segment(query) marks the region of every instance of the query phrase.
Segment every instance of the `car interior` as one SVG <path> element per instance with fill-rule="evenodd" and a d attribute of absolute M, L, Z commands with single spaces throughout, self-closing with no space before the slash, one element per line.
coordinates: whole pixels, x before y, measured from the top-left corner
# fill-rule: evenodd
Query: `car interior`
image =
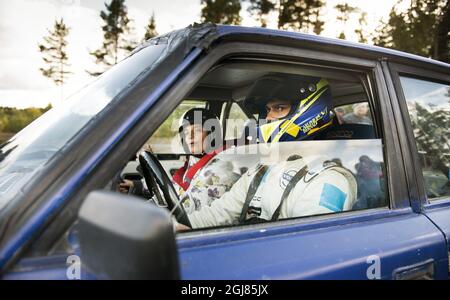
<path fill-rule="evenodd" d="M 276 62 L 265 62 L 242 59 L 229 59 L 210 70 L 181 102 L 171 115 L 147 141 L 143 147 L 147 144 L 170 178 L 175 171 L 183 165 L 187 155 L 179 142 L 177 122 L 184 112 L 193 107 L 204 107 L 219 117 L 221 123 L 225 145 L 242 146 L 248 143 L 249 137 L 248 121 L 257 120 L 258 116 L 247 110 L 243 102 L 255 80 L 269 73 L 299 74 L 326 78 L 331 86 L 334 109 L 339 108 L 347 113 L 352 113 L 352 106 L 356 103 L 366 103 L 370 108 L 371 101 L 366 86 L 364 75 L 343 70 L 318 68 L 313 66 L 301 66 Z M 372 124 L 345 123 L 337 117 L 337 113 L 334 113 L 334 125 L 314 136 L 314 140 L 363 139 L 374 139 L 379 138 L 373 120 L 373 111 L 369 108 L 367 116 Z M 117 184 L 124 179 L 135 180 L 141 179 L 143 174 L 139 172 L 139 162 L 133 154 L 127 165 L 112 183 L 111 189 L 117 191 Z M 378 199 L 371 204 L 357 205 L 354 209 L 364 209 L 386 205 L 384 194 L 377 195 Z M 229 119 L 241 119 L 237 126 L 229 123 Z"/>

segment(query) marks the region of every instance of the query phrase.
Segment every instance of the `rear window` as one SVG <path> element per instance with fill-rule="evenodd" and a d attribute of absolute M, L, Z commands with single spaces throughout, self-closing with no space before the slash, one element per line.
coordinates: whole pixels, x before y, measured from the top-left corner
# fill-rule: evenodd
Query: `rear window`
<path fill-rule="evenodd" d="M 430 200 L 438 199 L 446 196 L 450 196 L 450 91 L 450 85 L 430 81 L 406 77 L 400 77 L 403 90 L 405 96 L 422 168 L 423 177 L 428 198 Z"/>

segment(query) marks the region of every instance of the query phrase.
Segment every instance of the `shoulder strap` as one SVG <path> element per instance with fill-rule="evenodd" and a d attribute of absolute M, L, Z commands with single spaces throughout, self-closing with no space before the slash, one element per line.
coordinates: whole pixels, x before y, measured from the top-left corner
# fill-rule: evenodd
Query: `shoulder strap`
<path fill-rule="evenodd" d="M 183 167 L 182 167 L 176 171 L 172 177 L 172 180 L 176 183 L 181 187 L 182 187 L 185 192 L 188 189 L 189 185 L 189 183 L 183 181 L 183 177 L 186 171 L 186 170 L 188 163 L 187 161 L 186 161 Z"/>
<path fill-rule="evenodd" d="M 185 178 L 185 180 L 189 185 L 195 176 L 199 170 L 200 170 L 213 158 L 221 151 L 222 151 L 222 148 L 206 154 L 196 163 L 186 171 Z"/>
<path fill-rule="evenodd" d="M 285 200 L 286 199 L 287 199 L 290 194 L 292 190 L 301 179 L 307 174 L 308 170 L 306 164 L 303 168 L 298 171 L 290 181 L 286 187 L 282 195 L 279 206 L 278 206 L 271 219 L 271 221 L 275 221 L 278 220 L 280 214 L 281 208 Z"/>
<path fill-rule="evenodd" d="M 239 223 L 241 224 L 246 220 L 246 216 L 248 211 L 249 205 L 255 194 L 268 168 L 268 166 L 264 165 L 262 165 L 257 172 L 253 178 L 248 190 L 246 197 L 246 199 L 242 209 L 241 214 L 239 218 Z"/>
<path fill-rule="evenodd" d="M 173 175 L 172 180 L 182 187 L 184 191 L 187 191 L 193 178 L 194 178 L 198 171 L 202 169 L 218 152 L 212 152 L 204 155 L 199 161 L 189 168 L 188 167 L 188 161 L 186 161 L 184 166 L 181 168 Z"/>

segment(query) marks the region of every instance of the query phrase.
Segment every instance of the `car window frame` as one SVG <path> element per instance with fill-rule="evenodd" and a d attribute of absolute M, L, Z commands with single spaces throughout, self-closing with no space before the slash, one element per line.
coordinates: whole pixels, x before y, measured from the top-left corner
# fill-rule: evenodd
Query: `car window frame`
<path fill-rule="evenodd" d="M 410 212 L 410 205 L 408 196 L 406 189 L 397 183 L 404 177 L 401 172 L 395 173 L 399 176 L 389 176 L 389 172 L 393 170 L 401 170 L 402 167 L 394 167 L 390 166 L 387 171 L 390 179 L 395 178 L 396 188 L 392 187 L 392 182 L 388 184 L 389 207 L 383 208 L 377 208 L 360 211 L 354 211 L 338 214 L 334 214 L 333 217 L 327 216 L 327 220 L 352 218 L 360 216 L 363 218 L 367 217 L 367 211 L 380 211 L 380 217 L 384 217 L 396 209 L 399 214 L 404 208 L 403 213 Z M 253 56 L 257 52 L 262 52 L 268 55 L 274 55 L 282 48 L 286 54 L 292 51 L 292 47 L 266 45 L 258 50 L 253 43 L 244 43 L 237 42 L 233 43 L 220 45 L 214 51 L 210 51 L 209 55 L 214 56 L 209 59 L 209 69 L 230 56 L 248 55 Z M 377 61 L 373 60 L 357 59 L 351 57 L 339 56 L 340 67 L 348 66 L 363 68 L 368 76 L 373 76 L 374 82 L 368 83 L 373 85 L 371 92 L 378 86 L 384 86 L 384 84 L 377 75 L 381 73 L 380 67 Z M 201 77 L 198 77 L 199 72 L 203 76 L 208 69 L 200 72 L 194 68 L 189 73 L 189 79 L 184 78 L 187 84 L 178 83 L 185 88 L 174 91 L 169 91 L 160 101 L 174 101 L 174 99 L 181 99 L 193 89 Z M 320 56 L 324 65 L 332 67 L 336 61 L 336 57 L 331 57 L 326 52 L 319 55 L 315 52 L 305 51 L 305 56 L 299 55 L 300 49 L 295 49 L 296 53 L 295 57 L 288 55 L 283 59 L 296 60 L 303 64 L 307 60 L 312 59 L 313 53 L 316 61 Z M 385 131 L 386 126 L 391 127 L 390 118 L 382 118 L 379 109 L 381 105 L 371 103 L 372 108 L 376 119 L 375 123 L 383 128 L 377 130 Z M 243 226 L 248 228 L 254 226 L 255 228 L 264 227 L 272 227 L 276 224 L 306 223 L 301 219 L 308 219 L 315 218 L 323 220 L 324 216 L 310 216 L 312 217 L 300 218 L 292 220 L 281 220 L 274 223 L 269 223 L 262 225 L 249 225 Z M 213 228 L 199 230 L 193 235 L 203 235 L 205 231 L 212 232 L 226 232 L 239 230 L 239 227 Z M 388 158 L 390 152 L 384 151 L 385 160 L 394 163 L 399 161 L 393 158 Z M 369 95 L 369 101 L 380 101 L 373 98 L 379 95 Z M 402 194 L 402 196 L 392 197 L 392 193 Z M 385 119 L 389 124 L 383 126 L 380 122 L 384 122 Z M 398 144 L 397 143 L 385 141 L 386 144 Z M 387 97 L 385 101 L 390 100 Z"/>
<path fill-rule="evenodd" d="M 446 75 L 443 68 L 430 65 L 429 67 L 421 65 L 419 66 L 403 64 L 398 62 L 388 62 L 386 66 L 385 72 L 388 72 L 392 79 L 393 85 L 393 92 L 395 92 L 395 97 L 394 101 L 399 103 L 399 117 L 403 121 L 407 146 L 409 150 L 412 164 L 409 170 L 411 177 L 410 181 L 418 187 L 414 195 L 414 197 L 418 200 L 420 207 L 428 206 L 433 204 L 440 205 L 447 202 L 450 206 L 450 196 L 445 196 L 439 199 L 429 201 L 427 195 L 420 159 L 409 113 L 406 102 L 406 98 L 403 92 L 403 90 L 400 77 L 404 76 L 420 80 L 450 85 L 450 75 Z"/>
<path fill-rule="evenodd" d="M 216 237 L 224 234 L 226 236 L 231 233 L 237 238 L 246 237 L 248 233 L 260 230 L 269 230 L 273 228 L 287 227 L 298 228 L 309 228 L 310 225 L 314 227 L 324 227 L 373 218 L 382 218 L 412 212 L 407 191 L 404 186 L 398 184 L 405 175 L 400 171 L 403 166 L 391 166 L 386 169 L 389 180 L 387 194 L 389 201 L 389 207 L 375 208 L 364 210 L 343 212 L 338 214 L 321 215 L 281 220 L 259 224 L 235 226 L 227 226 L 199 229 L 178 235 L 177 239 L 181 241 L 194 239 L 195 240 L 210 236 Z M 377 135 L 383 135 L 387 128 L 392 128 L 392 110 L 385 108 L 383 114 L 391 113 L 388 118 L 382 117 L 380 101 L 379 97 L 385 98 L 384 101 L 389 102 L 386 83 L 381 79 L 382 70 L 378 61 L 338 55 L 331 56 L 327 53 L 318 51 L 314 52 L 296 48 L 295 56 L 289 55 L 293 48 L 289 47 L 269 45 L 260 46 L 257 48 L 249 46 L 256 44 L 235 42 L 228 45 L 222 45 L 223 51 L 227 50 L 228 54 L 224 54 L 222 58 L 239 57 L 238 51 L 242 51 L 244 55 L 253 56 L 264 61 L 260 56 L 262 52 L 267 55 L 277 56 L 280 49 L 284 50 L 285 55 L 282 62 L 297 63 L 311 65 L 309 60 L 313 60 L 322 67 L 335 67 L 338 61 L 339 68 L 348 70 L 352 68 L 359 68 L 360 73 L 365 67 L 364 74 L 370 77 L 367 82 L 369 90 L 369 102 L 373 111 Z M 398 156 L 399 151 L 386 151 L 386 149 L 399 143 L 384 141 L 383 153 L 386 163 L 395 164 L 400 161 L 390 155 L 395 152 Z M 380 95 L 371 93 L 378 87 L 385 92 Z M 233 44 L 237 45 L 228 50 L 224 48 Z M 390 172 L 394 172 L 396 176 L 389 176 Z M 389 137 L 395 139 L 394 134 Z M 392 193 L 398 196 L 391 197 Z"/>
<path fill-rule="evenodd" d="M 186 239 L 193 235 L 200 238 L 206 234 L 242 232 L 285 226 L 296 228 L 295 224 L 308 227 L 308 224 L 316 224 L 320 227 L 359 221 L 389 217 L 395 215 L 412 213 L 409 201 L 409 196 L 405 187 L 399 183 L 405 179 L 403 172 L 403 162 L 398 159 L 398 150 L 390 148 L 399 143 L 392 134 L 388 134 L 387 130 L 392 126 L 392 108 L 377 103 L 390 102 L 379 62 L 373 59 L 366 59 L 343 55 L 333 54 L 318 50 L 302 49 L 290 46 L 250 43 L 252 42 L 230 41 L 217 45 L 199 57 L 183 74 L 156 102 L 153 107 L 142 116 L 134 127 L 128 134 L 118 141 L 117 145 L 103 158 L 98 167 L 93 170 L 89 180 L 83 183 L 79 190 L 68 196 L 71 204 L 62 211 L 58 216 L 70 216 L 74 218 L 70 224 L 75 221 L 73 214 L 76 204 L 83 200 L 88 192 L 100 188 L 104 183 L 104 176 L 110 178 L 123 167 L 128 153 L 137 151 L 145 140 L 155 131 L 171 112 L 192 90 L 203 75 L 211 68 L 227 58 L 242 55 L 260 58 L 265 56 L 276 57 L 289 61 L 304 64 L 309 64 L 313 61 L 324 66 L 335 67 L 352 70 L 357 69 L 372 77 L 368 83 L 375 94 L 371 96 L 371 101 L 375 101 L 372 106 L 375 116 L 383 134 L 385 147 L 383 152 L 386 165 L 389 207 L 377 208 L 359 211 L 351 211 L 330 216 L 314 216 L 289 220 L 281 220 L 274 223 L 269 223 L 243 226 L 201 230 L 185 235 Z M 68 227 L 66 218 L 55 218 L 49 227 L 50 232 L 60 238 Z M 56 241 L 49 238 L 34 249 L 44 251 Z M 179 235 L 176 239 L 184 239 L 183 235 Z"/>

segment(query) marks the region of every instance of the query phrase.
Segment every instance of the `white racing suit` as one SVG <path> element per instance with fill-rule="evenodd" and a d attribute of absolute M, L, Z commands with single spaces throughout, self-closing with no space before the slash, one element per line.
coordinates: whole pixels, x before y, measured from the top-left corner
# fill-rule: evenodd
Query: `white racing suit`
<path fill-rule="evenodd" d="M 184 207 L 188 215 L 203 208 L 201 207 L 209 206 L 217 199 L 221 198 L 225 192 L 229 191 L 235 182 L 239 179 L 240 175 L 233 171 L 233 165 L 229 162 L 214 159 L 195 174 L 188 188 L 185 192 L 176 182 L 173 182 L 176 190 L 178 191 L 180 197 L 180 201 Z"/>
<path fill-rule="evenodd" d="M 356 201 L 357 193 L 357 185 L 353 174 L 345 168 L 335 164 L 323 166 L 321 161 L 314 166 L 314 162 L 306 166 L 303 159 L 298 159 L 279 162 L 270 166 L 257 165 L 248 171 L 234 184 L 232 188 L 219 199 L 215 201 L 209 206 L 203 206 L 200 210 L 189 213 L 189 219 L 193 228 L 198 228 L 237 224 L 255 218 L 267 220 L 280 219 L 331 213 L 350 210 Z M 285 194 L 285 189 L 289 186 L 290 193 Z M 255 186 L 257 181 L 255 176 L 260 176 L 259 183 Z M 280 206 L 282 196 L 286 197 Z M 289 185 L 290 180 L 297 183 Z M 296 180 L 292 179 L 296 176 Z"/>

